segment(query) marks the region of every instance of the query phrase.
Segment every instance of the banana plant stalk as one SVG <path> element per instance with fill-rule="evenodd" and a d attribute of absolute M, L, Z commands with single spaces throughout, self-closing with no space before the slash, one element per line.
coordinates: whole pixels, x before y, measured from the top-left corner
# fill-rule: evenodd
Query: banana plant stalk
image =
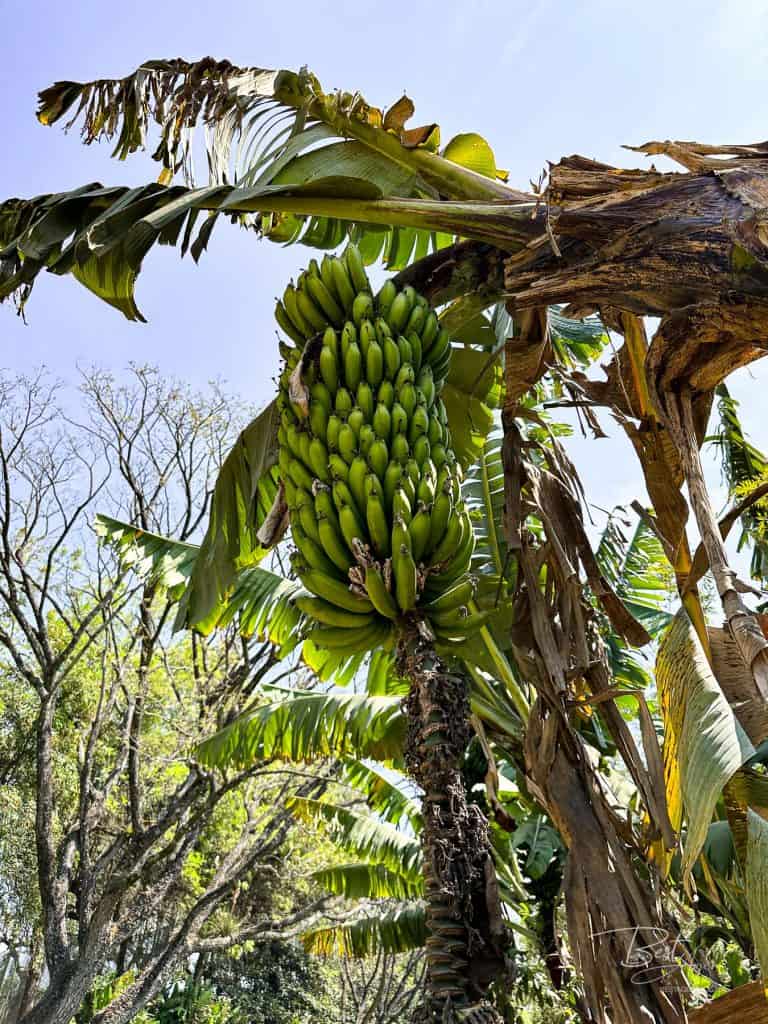
<path fill-rule="evenodd" d="M 398 669 L 411 684 L 405 707 L 409 721 L 405 752 L 409 772 L 423 790 L 423 855 L 427 929 L 427 990 L 425 1004 L 420 1008 L 418 1022 L 454 1021 L 453 1011 L 473 1006 L 473 1020 L 494 1024 L 501 1019 L 485 998 L 489 985 L 505 967 L 505 936 L 487 823 L 477 807 L 469 805 L 461 770 L 461 759 L 470 738 L 468 685 L 464 675 L 450 672 L 415 625 L 401 635 L 398 646 Z"/>

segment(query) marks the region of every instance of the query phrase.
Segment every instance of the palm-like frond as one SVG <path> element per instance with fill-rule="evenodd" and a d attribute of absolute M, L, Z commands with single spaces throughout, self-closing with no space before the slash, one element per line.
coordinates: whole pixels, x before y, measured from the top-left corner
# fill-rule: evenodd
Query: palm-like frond
<path fill-rule="evenodd" d="M 193 565 L 187 597 L 183 609 L 183 625 L 195 626 L 206 622 L 228 596 L 238 573 L 260 561 L 267 553 L 258 540 L 258 532 L 269 513 L 278 489 L 277 448 L 277 434 L 279 415 L 276 402 L 272 402 L 241 432 L 219 471 L 212 498 L 207 530 Z"/>
<path fill-rule="evenodd" d="M 638 619 L 652 636 L 658 635 L 671 621 L 672 616 L 665 606 L 669 603 L 673 588 L 668 560 L 659 540 L 645 520 L 640 519 L 632 531 L 624 507 L 616 507 L 609 517 L 596 551 L 596 556 L 601 572 L 634 617 Z"/>
<path fill-rule="evenodd" d="M 591 315 L 579 320 L 568 317 L 557 307 L 549 307 L 547 313 L 548 327 L 550 340 L 558 360 L 567 366 L 585 366 L 591 363 L 598 357 L 609 340 L 606 330 L 598 316 Z"/>
<path fill-rule="evenodd" d="M 423 894 L 423 882 L 421 878 L 411 879 L 380 864 L 358 863 L 350 863 L 325 867 L 312 872 L 312 879 L 332 894 L 343 896 L 348 899 L 391 899 L 406 900 L 418 898 Z"/>
<path fill-rule="evenodd" d="M 275 757 L 296 762 L 306 762 L 325 757 L 359 756 L 387 760 L 400 758 L 405 734 L 405 722 L 398 698 L 334 692 L 292 691 L 267 690 L 273 698 L 253 711 L 243 715 L 201 744 L 196 753 L 203 763 L 211 767 L 248 766 L 259 760 Z"/>
<path fill-rule="evenodd" d="M 131 320 L 143 320 L 134 298 L 135 282 L 144 258 L 154 244 L 180 245 L 182 255 L 188 250 L 198 259 L 207 244 L 218 214 L 224 214 L 243 226 L 262 226 L 249 215 L 281 214 L 312 218 L 317 232 L 316 244 L 327 239 L 319 219 L 337 219 L 350 225 L 350 237 L 358 241 L 367 260 L 377 259 L 389 229 L 403 229 L 398 238 L 406 238 L 408 230 L 444 233 L 446 245 L 457 235 L 513 250 L 526 243 L 538 228 L 530 216 L 531 204 L 427 199 L 386 195 L 372 177 L 354 178 L 333 174 L 296 183 L 238 188 L 223 184 L 198 189 L 154 184 L 138 188 L 104 188 L 97 182 L 69 192 L 44 195 L 28 200 L 10 199 L 0 205 L 0 302 L 12 295 L 22 309 L 39 274 L 44 270 L 60 275 L 72 273 L 80 282 Z M 377 241 L 373 250 L 369 249 L 365 232 L 360 235 L 360 225 L 374 225 Z M 192 236 L 201 210 L 209 212 L 194 242 Z M 343 235 L 330 237 L 328 248 L 341 243 Z M 399 253 L 392 266 L 412 256 Z"/>
<path fill-rule="evenodd" d="M 405 777 L 391 770 L 385 776 L 378 766 L 364 763 L 358 759 L 349 758 L 344 762 L 342 773 L 343 781 L 362 795 L 371 810 L 382 816 L 387 821 L 396 825 L 406 823 L 417 832 L 422 826 L 422 816 L 418 803 L 406 793 L 405 788 L 411 785 Z"/>
<path fill-rule="evenodd" d="M 768 478 L 768 458 L 747 440 L 738 415 L 738 403 L 730 394 L 725 384 L 720 384 L 716 390 L 718 398 L 719 430 L 707 439 L 720 449 L 722 469 L 732 497 Z M 738 545 L 739 550 L 749 543 L 753 545 L 751 571 L 755 578 L 763 580 L 768 579 L 768 510 L 763 502 L 757 502 L 741 516 L 742 531 Z"/>
<path fill-rule="evenodd" d="M 123 79 L 103 79 L 85 83 L 59 82 L 40 93 L 38 119 L 47 125 L 57 122 L 78 104 L 65 127 L 70 128 L 82 117 L 82 137 L 87 144 L 101 138 L 118 141 L 113 154 L 121 159 L 145 147 L 151 126 L 158 126 L 161 140 L 152 157 L 161 163 L 167 179 L 181 168 L 192 183 L 191 148 L 195 128 L 202 123 L 206 133 L 205 143 L 211 184 L 228 181 L 266 185 L 310 147 L 334 137 L 356 141 L 421 177 L 430 188 L 449 198 L 479 199 L 508 198 L 517 194 L 496 181 L 501 176 L 489 147 L 478 137 L 460 137 L 448 144 L 445 157 L 436 156 L 440 130 L 435 124 L 409 129 L 405 127 L 415 111 L 412 102 L 404 96 L 385 112 L 368 104 L 359 93 L 325 93 L 316 77 L 305 68 L 298 72 L 239 67 L 208 57 L 193 63 L 179 59 L 148 61 Z"/>
<path fill-rule="evenodd" d="M 292 797 L 287 805 L 294 815 L 308 823 L 320 826 L 327 830 L 335 844 L 343 851 L 368 863 L 379 864 L 417 884 L 421 881 L 422 854 L 419 840 L 371 816 L 354 813 L 329 801 L 297 797 Z"/>
<path fill-rule="evenodd" d="M 206 618 L 196 623 L 196 628 L 205 633 L 227 626 L 237 618 L 240 631 L 245 637 L 256 633 L 266 636 L 287 654 L 290 639 L 299 640 L 298 629 L 301 617 L 291 600 L 301 588 L 298 584 L 270 571 L 254 565 L 238 572 L 228 596 L 211 607 Z M 166 590 L 170 600 L 179 602 L 181 613 L 177 618 L 177 625 L 185 623 L 183 611 L 188 599 L 189 590 L 200 556 L 201 546 L 181 542 L 152 533 L 103 515 L 96 517 L 95 528 L 102 541 L 113 545 L 119 550 L 125 566 Z"/>
<path fill-rule="evenodd" d="M 462 487 L 462 495 L 473 521 L 476 537 L 476 548 L 473 560 L 473 571 L 498 578 L 507 571 L 507 550 L 502 529 L 504 509 L 504 471 L 502 461 L 502 435 L 500 429 L 493 429 L 486 437 L 476 460 L 469 469 Z"/>
<path fill-rule="evenodd" d="M 303 934 L 301 940 L 306 952 L 321 955 L 336 955 L 348 957 L 365 957 L 380 951 L 395 954 L 421 948 L 426 940 L 426 930 L 424 906 L 419 902 L 409 902 L 380 909 L 366 915 L 362 915 L 353 922 L 314 929 Z"/>
<path fill-rule="evenodd" d="M 369 105 L 358 94 L 324 93 L 313 74 L 237 67 L 207 58 L 198 62 L 151 60 L 123 79 L 57 83 L 40 94 L 39 120 L 51 125 L 74 110 L 66 126 L 82 121 L 83 141 L 116 140 L 114 155 L 122 159 L 145 146 L 153 126 L 160 130 L 160 143 L 153 156 L 163 164 L 159 184 L 136 189 L 104 189 L 98 185 L 27 201 L 12 200 L 0 205 L 0 298 L 13 293 L 23 305 L 40 269 L 72 274 L 131 319 L 141 318 L 132 295 L 143 256 L 155 242 L 180 245 L 198 258 L 208 241 L 218 211 L 278 242 L 300 241 L 322 248 L 335 248 L 348 236 L 357 241 L 367 262 L 383 257 L 389 266 L 399 268 L 459 235 L 472 238 L 477 231 L 491 241 L 508 233 L 499 222 L 493 231 L 471 225 L 473 204 L 484 205 L 485 217 L 499 221 L 497 205 L 532 199 L 505 186 L 495 176 L 495 162 L 485 142 L 449 144 L 443 157 L 434 152 L 440 135 L 436 125 L 406 129 L 414 105 L 404 97 L 385 113 Z M 207 187 L 192 188 L 192 137 L 202 123 L 209 171 Z M 180 169 L 188 187 L 166 187 Z M 200 210 L 210 210 L 193 242 Z"/>
<path fill-rule="evenodd" d="M 114 546 L 120 555 L 124 566 L 133 570 L 138 576 L 168 592 L 171 599 L 179 599 L 186 587 L 199 551 L 198 545 L 172 540 L 104 515 L 97 515 L 94 524 L 95 533 L 104 541 Z"/>

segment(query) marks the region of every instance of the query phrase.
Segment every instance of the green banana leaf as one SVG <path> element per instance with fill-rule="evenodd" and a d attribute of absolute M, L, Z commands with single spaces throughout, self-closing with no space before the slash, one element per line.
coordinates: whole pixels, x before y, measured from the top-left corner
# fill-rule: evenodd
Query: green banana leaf
<path fill-rule="evenodd" d="M 491 354 L 478 349 L 453 345 L 449 374 L 441 395 L 446 407 L 453 448 L 460 463 L 466 471 L 482 454 L 485 442 L 494 425 L 494 412 L 502 406 L 504 379 L 499 353 Z"/>
<path fill-rule="evenodd" d="M 368 263 L 383 257 L 388 266 L 400 269 L 432 248 L 449 244 L 455 235 L 473 236 L 465 219 L 473 204 L 490 204 L 484 217 L 499 222 L 494 203 L 529 199 L 488 176 L 490 147 L 483 140 L 450 144 L 444 157 L 434 152 L 439 133 L 435 125 L 406 130 L 405 122 L 414 110 L 410 101 L 400 101 L 385 113 L 370 106 L 357 94 L 324 94 L 317 79 L 309 73 L 242 68 L 206 59 L 193 64 L 181 60 L 149 61 L 124 79 L 57 83 L 40 94 L 39 120 L 53 125 L 75 107 L 68 128 L 82 117 L 84 141 L 116 140 L 114 155 L 122 159 L 144 147 L 149 131 L 157 124 L 162 138 L 153 156 L 164 165 L 158 183 L 135 189 L 88 186 L 71 192 L 0 203 L 0 299 L 13 294 L 22 308 L 41 269 L 73 274 L 88 288 L 132 319 L 143 319 L 132 294 L 142 259 L 154 243 L 179 245 L 197 260 L 209 241 L 219 210 L 278 243 L 297 241 L 323 248 L 336 248 L 347 238 L 357 241 Z M 200 121 L 205 125 L 209 182 L 205 188 L 194 188 L 191 166 L 191 133 Z M 481 228 L 473 212 L 469 219 L 488 241 L 495 231 Z M 166 187 L 181 170 L 186 186 Z M 209 211 L 193 240 L 200 211 Z M 387 211 L 375 205 L 382 199 L 392 201 Z M 454 203 L 469 203 L 469 209 L 447 209 Z M 507 232 L 497 223 L 496 234 Z"/>
<path fill-rule="evenodd" d="M 768 822 L 760 815 L 748 808 L 747 813 L 747 850 L 745 870 L 745 888 L 752 935 L 764 982 L 768 979 Z M 768 997 L 768 987 L 765 993 Z"/>
<path fill-rule="evenodd" d="M 410 902 L 360 916 L 355 922 L 321 927 L 306 932 L 300 937 L 305 950 L 309 953 L 320 955 L 336 955 L 346 957 L 366 957 L 379 952 L 396 954 L 423 947 L 426 940 L 426 929 L 424 907 L 422 903 Z"/>
<path fill-rule="evenodd" d="M 663 751 L 668 809 L 673 827 L 679 831 L 684 811 L 687 821 L 687 830 L 683 851 L 683 879 L 687 879 L 704 843 L 715 808 L 725 785 L 756 751 L 733 713 L 715 678 L 687 613 L 682 608 L 674 618 L 659 647 L 656 665 L 656 677 L 664 724 L 665 739 Z"/>
<path fill-rule="evenodd" d="M 419 804 L 404 791 L 407 787 L 413 789 L 413 784 L 402 774 L 391 769 L 384 775 L 378 766 L 352 758 L 347 758 L 343 765 L 341 777 L 345 783 L 363 795 L 369 808 L 381 816 L 384 820 L 396 825 L 406 822 L 417 832 L 421 829 L 423 821 Z"/>
<path fill-rule="evenodd" d="M 747 439 L 738 416 L 738 403 L 730 394 L 724 383 L 716 388 L 718 414 L 720 418 L 719 430 L 706 439 L 720 450 L 721 464 L 728 486 L 730 497 L 741 497 L 743 493 L 768 478 L 768 458 Z M 738 543 L 738 551 L 748 544 L 752 544 L 751 573 L 754 578 L 768 581 L 768 512 L 764 502 L 758 502 L 746 511 L 741 517 L 742 532 Z"/>
<path fill-rule="evenodd" d="M 421 882 L 422 856 L 419 839 L 373 817 L 359 814 L 328 801 L 301 797 L 291 797 L 287 804 L 289 810 L 298 818 L 307 823 L 321 827 L 328 832 L 334 843 L 340 849 L 366 862 L 383 866 L 417 885 Z"/>
<path fill-rule="evenodd" d="M 241 433 L 219 471 L 212 498 L 207 530 L 192 568 L 187 595 L 178 618 L 178 625 L 195 626 L 207 620 L 229 595 L 238 571 L 259 562 L 268 552 L 258 542 L 258 531 L 269 513 L 277 491 L 279 476 L 277 468 L 277 433 L 279 418 L 276 402 L 272 402 Z"/>
<path fill-rule="evenodd" d="M 416 880 L 412 880 L 397 872 L 393 872 L 382 864 L 356 863 L 350 863 L 325 867 L 312 872 L 312 879 L 331 894 L 343 896 L 348 899 L 391 899 L 406 900 L 418 898 L 423 894 L 423 881 L 421 877 Z"/>
<path fill-rule="evenodd" d="M 398 697 L 337 692 L 321 693 L 300 690 L 284 691 L 265 686 L 264 693 L 273 699 L 242 716 L 204 741 L 197 749 L 197 757 L 208 767 L 248 766 L 262 759 L 278 758 L 294 762 L 308 762 L 325 757 L 355 756 L 391 760 L 401 758 L 406 726 Z"/>
<path fill-rule="evenodd" d="M 317 648 L 310 640 L 303 638 L 305 620 L 292 601 L 302 589 L 298 583 L 256 565 L 236 571 L 230 590 L 194 628 L 205 635 L 236 620 L 239 631 L 246 637 L 255 634 L 271 641 L 282 658 L 297 650 L 303 662 L 321 679 L 342 686 L 349 684 L 362 670 L 368 674 L 371 691 L 380 694 L 407 692 L 407 685 L 397 677 L 392 652 L 378 651 L 351 655 Z M 178 602 L 177 627 L 188 622 L 186 608 L 199 551 L 197 546 L 178 542 L 104 516 L 98 516 L 97 528 L 104 542 L 116 544 L 132 569 L 142 576 L 152 576 L 165 587 L 170 600 Z"/>

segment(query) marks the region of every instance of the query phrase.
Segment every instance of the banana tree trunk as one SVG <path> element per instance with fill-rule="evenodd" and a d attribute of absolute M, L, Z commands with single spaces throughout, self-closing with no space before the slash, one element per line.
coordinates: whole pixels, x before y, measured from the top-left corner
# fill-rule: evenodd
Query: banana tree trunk
<path fill-rule="evenodd" d="M 461 767 L 462 757 L 470 737 L 468 688 L 465 678 L 448 670 L 416 628 L 402 638 L 398 653 L 399 670 L 411 683 L 405 707 L 408 718 L 406 761 L 410 774 L 423 790 L 423 850 L 427 932 L 427 995 L 414 1020 L 421 1024 L 441 1024 L 459 1019 L 479 1024 L 497 1024 L 501 1019 L 486 998 L 489 986 L 505 968 L 505 928 L 502 919 L 486 822 L 478 808 L 468 803 Z"/>

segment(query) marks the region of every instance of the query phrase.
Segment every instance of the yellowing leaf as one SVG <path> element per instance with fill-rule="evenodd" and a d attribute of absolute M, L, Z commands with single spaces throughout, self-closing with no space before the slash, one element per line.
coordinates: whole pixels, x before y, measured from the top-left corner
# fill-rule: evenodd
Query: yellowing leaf
<path fill-rule="evenodd" d="M 467 168 L 486 177 L 497 178 L 497 171 L 494 153 L 487 141 L 477 133 L 464 133 L 455 136 L 449 141 L 442 154 L 444 158 Z"/>

